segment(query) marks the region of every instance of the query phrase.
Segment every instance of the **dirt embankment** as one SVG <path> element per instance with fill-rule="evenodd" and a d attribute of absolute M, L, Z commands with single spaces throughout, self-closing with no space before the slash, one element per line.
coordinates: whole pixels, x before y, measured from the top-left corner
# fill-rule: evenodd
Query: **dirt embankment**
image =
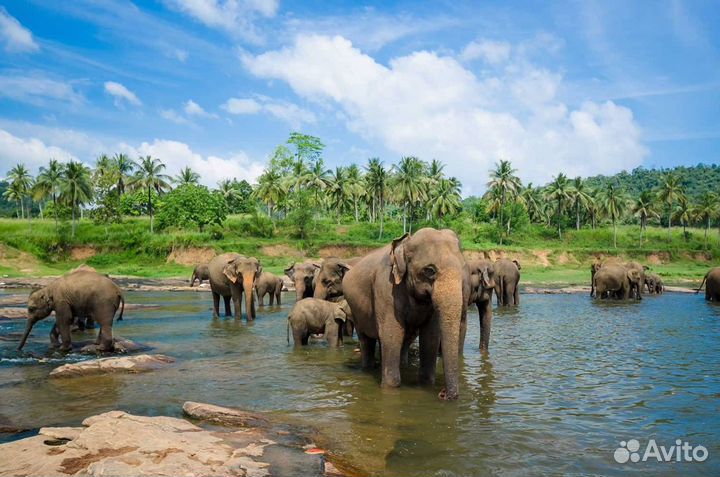
<path fill-rule="evenodd" d="M 166 259 L 167 263 L 174 263 L 191 266 L 198 264 L 208 263 L 216 254 L 215 250 L 211 248 L 203 248 L 191 247 L 187 248 L 183 247 L 173 248 L 173 249 Z"/>

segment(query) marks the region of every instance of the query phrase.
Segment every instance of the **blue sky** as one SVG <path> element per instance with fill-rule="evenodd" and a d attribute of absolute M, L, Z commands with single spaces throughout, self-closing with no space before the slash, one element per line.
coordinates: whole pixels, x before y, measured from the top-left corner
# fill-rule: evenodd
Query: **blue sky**
<path fill-rule="evenodd" d="M 321 137 L 327 146 L 325 159 L 329 167 L 379 156 L 389 165 L 404 154 L 445 161 L 448 173 L 462 179 L 465 194 L 482 192 L 489 168 L 499 157 L 511 160 L 524 180 L 542 184 L 560 171 L 573 175 L 608 174 L 642 165 L 648 167 L 720 162 L 720 5 L 712 1 L 558 2 L 279 2 L 274 0 L 42 1 L 0 1 L 0 176 L 21 160 L 35 171 L 51 157 L 81 160 L 91 165 L 99 153 L 151 154 L 164 160 L 171 174 L 188 164 L 199 172 L 208 186 L 225 177 L 256 178 L 270 152 L 295 129 Z"/>

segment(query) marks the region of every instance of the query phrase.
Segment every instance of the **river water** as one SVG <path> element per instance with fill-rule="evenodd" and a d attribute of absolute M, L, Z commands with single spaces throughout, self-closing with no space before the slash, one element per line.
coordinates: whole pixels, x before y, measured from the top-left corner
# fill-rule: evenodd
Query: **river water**
<path fill-rule="evenodd" d="M 583 295 L 523 295 L 520 308 L 496 311 L 489 358 L 479 356 L 477 312 L 471 311 L 461 378 L 461 397 L 457 402 L 443 403 L 435 398 L 443 382 L 438 361 L 438 383 L 433 390 L 417 385 L 417 355 L 403 375 L 403 386 L 395 390 L 379 389 L 379 372 L 361 372 L 354 340 L 339 351 L 328 350 L 324 341 L 314 341 L 305 349 L 295 350 L 286 343 L 286 318 L 295 296 L 285 293 L 282 307 L 260 308 L 255 323 L 210 317 L 210 293 L 127 292 L 128 303 L 159 304 L 163 307 L 127 311 L 125 320 L 116 324 L 113 332 L 178 360 L 170 367 L 143 374 L 48 380 L 49 370 L 78 356 L 52 357 L 43 361 L 27 355 L 46 356 L 51 318 L 37 325 L 22 357 L 14 351 L 17 341 L 0 341 L 0 414 L 22 427 L 78 425 L 85 417 L 114 409 L 147 415 L 180 415 L 182 403 L 189 400 L 275 413 L 288 420 L 317 427 L 340 458 L 373 475 L 646 475 L 720 475 L 720 307 L 705 303 L 701 295 L 666 294 L 636 303 L 598 303 Z M 649 438 L 669 448 L 678 439 L 706 447 L 709 456 L 703 463 L 616 462 L 613 456 L 621 441 L 639 440 L 641 457 Z M 20 332 L 25 324 L 21 321 L 0 321 L 0 337 Z M 91 334 L 75 333 L 74 340 L 91 339 Z"/>

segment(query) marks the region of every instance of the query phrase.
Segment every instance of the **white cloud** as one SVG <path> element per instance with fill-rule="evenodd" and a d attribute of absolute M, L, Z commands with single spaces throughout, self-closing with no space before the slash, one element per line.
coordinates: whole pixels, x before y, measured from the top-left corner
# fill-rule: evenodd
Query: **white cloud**
<path fill-rule="evenodd" d="M 160 113 L 163 118 L 172 122 L 179 124 L 186 125 L 192 123 L 188 119 L 179 114 L 173 109 L 168 109 L 166 110 L 161 110 Z"/>
<path fill-rule="evenodd" d="M 190 116 L 194 116 L 208 118 L 216 118 L 217 115 L 209 113 L 197 103 L 191 99 L 185 103 L 183 108 L 186 115 Z"/>
<path fill-rule="evenodd" d="M 200 174 L 202 183 L 210 187 L 215 187 L 218 181 L 228 178 L 244 179 L 252 183 L 263 173 L 264 164 L 251 160 L 244 152 L 231 154 L 227 157 L 222 157 L 211 155 L 205 157 L 193 151 L 188 144 L 174 140 L 156 139 L 151 143 L 143 141 L 137 148 L 124 143 L 119 148 L 133 157 L 149 155 L 158 158 L 166 164 L 166 173 L 172 176 L 179 174 L 180 170 L 187 166 Z"/>
<path fill-rule="evenodd" d="M 460 55 L 460 59 L 464 61 L 471 61 L 480 58 L 484 61 L 490 64 L 497 64 L 505 62 L 509 59 L 511 51 L 511 45 L 503 41 L 482 40 L 470 42 L 463 50 Z"/>
<path fill-rule="evenodd" d="M 0 6 L 0 42 L 4 43 L 4 49 L 9 52 L 35 52 L 39 50 L 39 46 L 34 40 L 31 31 L 21 25 L 18 20 L 11 16 L 4 7 Z"/>
<path fill-rule="evenodd" d="M 448 163 L 447 173 L 463 178 L 465 190 L 480 193 L 484 188 L 488 169 L 500 158 L 511 160 L 523 179 L 544 183 L 560 171 L 572 176 L 614 172 L 639 165 L 648 152 L 640 141 L 640 131 L 631 110 L 610 101 L 600 104 L 589 101 L 574 109 L 564 103 L 557 97 L 563 80 L 560 74 L 535 67 L 526 60 L 512 61 L 495 76 L 479 78 L 453 58 L 426 51 L 420 51 L 392 59 L 386 67 L 353 46 L 347 39 L 337 36 L 299 35 L 292 46 L 258 55 L 242 55 L 242 62 L 250 72 L 259 77 L 284 80 L 300 96 L 320 102 L 334 101 L 346 118 L 347 127 L 371 140 L 379 140 L 390 150 L 400 155 L 414 154 L 427 159 L 438 158 Z"/>
<path fill-rule="evenodd" d="M 50 158 L 54 158 L 62 161 L 77 160 L 75 156 L 66 150 L 55 146 L 49 146 L 39 139 L 34 137 L 24 138 L 18 137 L 3 129 L 0 129 L 0 176 L 4 176 L 16 163 L 23 163 L 34 174 L 39 167 L 47 164 Z"/>
<path fill-rule="evenodd" d="M 122 103 L 122 99 L 133 105 L 138 106 L 142 104 L 138 97 L 131 91 L 121 84 L 113 81 L 104 82 L 104 88 L 106 92 L 114 97 L 116 106 L 121 107 Z"/>
<path fill-rule="evenodd" d="M 294 128 L 299 128 L 302 124 L 309 123 L 311 124 L 316 122 L 316 117 L 312 112 L 301 108 L 293 103 L 275 100 L 264 96 L 258 96 L 258 99 L 248 98 L 230 98 L 220 107 L 229 113 L 237 115 L 254 114 L 265 112 L 288 123 Z"/>
<path fill-rule="evenodd" d="M 24 76 L 0 76 L 0 97 L 4 97 L 19 101 L 37 105 L 42 105 L 45 100 L 65 101 L 70 103 L 77 104 L 84 102 L 83 96 L 76 92 L 70 84 L 42 77 Z"/>

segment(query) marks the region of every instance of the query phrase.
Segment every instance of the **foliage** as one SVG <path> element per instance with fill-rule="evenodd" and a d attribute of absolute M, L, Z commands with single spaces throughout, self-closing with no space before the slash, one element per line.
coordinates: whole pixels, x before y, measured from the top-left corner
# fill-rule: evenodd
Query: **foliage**
<path fill-rule="evenodd" d="M 192 228 L 196 227 L 201 231 L 209 224 L 221 225 L 227 215 L 227 206 L 223 197 L 217 193 L 211 193 L 207 187 L 191 184 L 187 184 L 178 187 L 162 197 L 159 203 L 159 210 L 157 216 L 159 229 L 164 229 L 169 227 Z"/>

